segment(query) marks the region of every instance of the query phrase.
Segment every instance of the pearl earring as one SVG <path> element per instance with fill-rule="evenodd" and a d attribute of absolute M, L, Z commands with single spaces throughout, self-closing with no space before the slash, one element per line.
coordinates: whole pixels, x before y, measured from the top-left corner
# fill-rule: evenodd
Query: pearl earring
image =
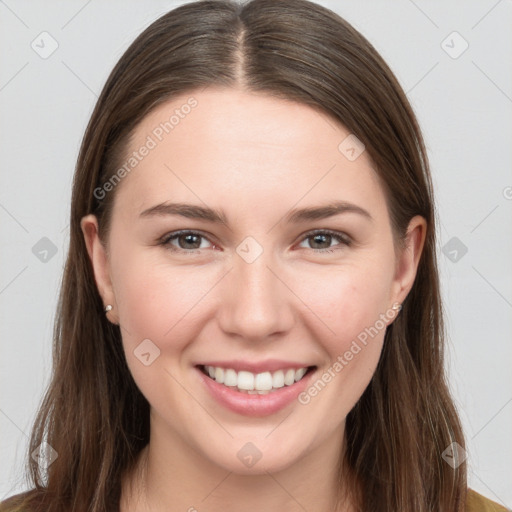
<path fill-rule="evenodd" d="M 113 306 L 109 304 L 107 305 L 106 305 L 104 309 L 105 313 L 107 313 L 113 309 Z"/>

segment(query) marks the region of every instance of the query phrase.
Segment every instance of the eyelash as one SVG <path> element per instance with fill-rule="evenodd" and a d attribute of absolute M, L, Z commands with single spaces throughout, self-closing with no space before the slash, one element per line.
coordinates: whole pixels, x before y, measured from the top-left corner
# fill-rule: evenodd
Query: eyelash
<path fill-rule="evenodd" d="M 317 230 L 311 231 L 305 234 L 300 241 L 301 242 L 318 235 L 325 235 L 330 236 L 340 243 L 333 248 L 326 248 L 322 249 L 310 248 L 309 249 L 317 253 L 332 253 L 341 249 L 337 246 L 351 246 L 352 240 L 344 233 L 325 229 L 323 230 Z M 209 239 L 200 232 L 187 230 L 183 230 L 181 231 L 173 232 L 166 235 L 160 239 L 159 244 L 163 246 L 170 251 L 191 254 L 195 254 L 201 251 L 200 248 L 188 250 L 174 247 L 169 243 L 173 240 L 175 240 L 184 235 L 196 235 L 204 239 Z"/>

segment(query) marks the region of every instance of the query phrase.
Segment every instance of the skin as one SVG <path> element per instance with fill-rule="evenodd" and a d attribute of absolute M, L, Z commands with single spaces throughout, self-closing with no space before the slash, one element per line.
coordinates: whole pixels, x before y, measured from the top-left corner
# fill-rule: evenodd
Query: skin
<path fill-rule="evenodd" d="M 128 364 L 136 382 L 151 405 L 151 439 L 135 470 L 124 479 L 121 511 L 220 511 L 301 510 L 332 511 L 338 480 L 336 468 L 344 446 L 345 419 L 369 383 L 379 360 L 385 332 L 383 328 L 306 406 L 295 400 L 283 410 L 265 417 L 249 417 L 224 409 L 204 388 L 193 365 L 203 360 L 242 359 L 261 361 L 270 357 L 316 365 L 318 378 L 348 349 L 359 334 L 405 298 L 413 284 L 425 236 L 425 219 L 415 216 L 408 225 L 406 250 L 399 250 L 392 232 L 384 193 L 365 151 L 351 162 L 337 148 L 349 133 L 340 123 L 309 106 L 237 89 L 211 88 L 177 97 L 153 110 L 137 128 L 128 153 L 142 146 L 155 127 L 193 96 L 199 104 L 117 185 L 110 233 L 105 247 L 99 240 L 96 218 L 91 214 L 83 218 L 81 225 L 100 294 L 114 308 L 107 315 L 112 322 L 119 323 Z M 140 212 L 165 201 L 195 204 L 224 210 L 228 224 L 168 215 L 140 218 Z M 290 210 L 323 205 L 339 199 L 366 209 L 372 219 L 353 211 L 327 218 L 293 223 L 285 222 Z M 178 238 L 171 242 L 177 252 L 158 244 L 159 238 L 181 229 L 200 231 L 200 251 Z M 161 354 L 147 367 L 132 353 L 143 339 L 151 339 Z M 250 264 L 235 251 L 247 236 L 253 237 L 264 252 Z M 262 458 L 251 468 L 243 466 L 236 453 L 249 441 L 260 450 Z M 307 232 L 328 229 L 350 236 L 349 246 L 333 237 L 318 241 Z M 339 510 L 355 510 L 348 497 Z"/>

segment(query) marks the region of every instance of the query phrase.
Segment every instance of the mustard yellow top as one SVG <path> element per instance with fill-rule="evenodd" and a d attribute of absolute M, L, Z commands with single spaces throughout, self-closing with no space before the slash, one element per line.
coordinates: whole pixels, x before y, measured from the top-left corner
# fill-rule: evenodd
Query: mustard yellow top
<path fill-rule="evenodd" d="M 485 497 L 475 491 L 471 489 L 468 489 L 466 504 L 466 512 L 508 512 L 510 510 Z"/>
<path fill-rule="evenodd" d="M 483 496 L 472 489 L 468 489 L 465 512 L 511 512 L 510 510 Z M 24 495 L 26 493 L 24 493 L 14 496 L 5 501 L 0 502 L 0 512 L 24 512 L 16 504 L 17 501 L 19 504 L 19 497 Z"/>

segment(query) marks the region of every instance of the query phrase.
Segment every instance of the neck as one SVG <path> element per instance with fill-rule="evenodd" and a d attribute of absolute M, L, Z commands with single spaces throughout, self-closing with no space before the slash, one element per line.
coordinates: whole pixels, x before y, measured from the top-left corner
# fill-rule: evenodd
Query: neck
<path fill-rule="evenodd" d="M 269 471 L 262 467 L 257 474 L 239 474 L 217 465 L 197 452 L 182 438 L 167 435 L 152 423 L 151 441 L 141 453 L 134 469 L 123 481 L 120 512 L 175 512 L 203 512 L 234 512 L 242 509 L 246 512 L 254 512 L 264 510 L 286 510 L 290 512 L 302 512 L 313 509 L 317 512 L 351 512 L 354 508 L 340 479 L 339 462 L 344 446 L 344 436 L 337 433 L 335 438 L 329 440 L 284 469 Z"/>

